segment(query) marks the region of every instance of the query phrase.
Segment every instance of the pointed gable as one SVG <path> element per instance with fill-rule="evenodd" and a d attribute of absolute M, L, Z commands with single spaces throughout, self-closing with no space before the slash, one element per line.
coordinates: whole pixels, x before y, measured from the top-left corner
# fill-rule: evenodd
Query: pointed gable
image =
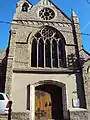
<path fill-rule="evenodd" d="M 14 19 L 21 20 L 19 19 L 24 20 L 35 20 L 40 21 L 45 20 L 43 21 L 47 20 L 48 21 L 49 20 L 57 22 L 71 22 L 70 18 L 69 18 L 55 5 L 52 1 L 48 0 L 40 0 L 37 4 L 32 7 L 31 5 L 31 8 L 29 8 L 28 12 L 25 14 L 24 12 L 20 11 L 20 14 L 17 14 L 17 11 L 14 17 Z M 22 0 L 20 1 L 20 4 L 22 7 L 23 3 L 22 5 L 21 3 L 27 2 L 28 3 L 28 1 Z M 47 16 L 44 20 L 43 17 L 46 15 Z M 49 18 L 53 18 L 52 19 L 48 19 L 48 17 L 49 15 Z M 44 12 L 47 11 L 49 12 Z M 32 5 L 30 3 L 29 4 Z M 41 14 L 40 12 L 41 10 Z"/>
<path fill-rule="evenodd" d="M 21 1 L 17 2 L 16 15 L 18 13 L 19 15 L 20 12 L 25 10 L 26 7 L 27 10 L 25 11 L 29 11 L 31 9 L 32 5 L 28 0 L 19 0 Z"/>

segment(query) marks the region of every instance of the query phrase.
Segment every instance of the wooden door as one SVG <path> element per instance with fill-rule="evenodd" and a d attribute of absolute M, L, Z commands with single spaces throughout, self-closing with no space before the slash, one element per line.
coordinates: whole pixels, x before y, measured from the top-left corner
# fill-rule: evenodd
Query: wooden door
<path fill-rule="evenodd" d="M 45 120 L 52 119 L 52 105 L 51 96 L 48 92 L 41 90 L 35 90 L 35 120 Z"/>

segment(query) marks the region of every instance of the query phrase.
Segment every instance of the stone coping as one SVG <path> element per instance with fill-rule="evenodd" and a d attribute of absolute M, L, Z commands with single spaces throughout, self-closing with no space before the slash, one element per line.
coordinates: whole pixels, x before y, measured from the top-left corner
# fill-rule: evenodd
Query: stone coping
<path fill-rule="evenodd" d="M 14 72 L 19 73 L 23 72 L 22 73 L 24 72 L 25 73 L 75 73 L 80 72 L 80 71 L 76 69 L 76 70 L 65 68 L 61 68 L 63 67 L 59 68 L 37 68 L 23 69 L 18 69 L 14 68 L 13 71 Z"/>
<path fill-rule="evenodd" d="M 0 117 L 7 117 L 9 115 L 7 114 L 0 114 Z"/>
<path fill-rule="evenodd" d="M 80 111 L 81 112 L 82 111 L 87 112 L 87 109 L 81 108 L 70 108 L 69 111 L 72 112 L 77 111 L 75 112 Z"/>

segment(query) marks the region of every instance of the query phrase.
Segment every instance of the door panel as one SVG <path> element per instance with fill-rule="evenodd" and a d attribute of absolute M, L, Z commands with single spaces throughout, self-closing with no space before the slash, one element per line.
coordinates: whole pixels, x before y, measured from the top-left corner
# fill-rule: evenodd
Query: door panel
<path fill-rule="evenodd" d="M 46 85 L 41 85 L 36 87 L 35 90 L 35 120 L 62 120 L 63 118 L 63 111 L 62 96 L 62 88 L 58 87 L 59 86 L 44 84 Z"/>
<path fill-rule="evenodd" d="M 39 120 L 37 119 L 42 120 L 51 119 L 52 117 L 52 106 L 51 95 L 48 93 L 42 90 L 35 90 L 35 120 Z"/>

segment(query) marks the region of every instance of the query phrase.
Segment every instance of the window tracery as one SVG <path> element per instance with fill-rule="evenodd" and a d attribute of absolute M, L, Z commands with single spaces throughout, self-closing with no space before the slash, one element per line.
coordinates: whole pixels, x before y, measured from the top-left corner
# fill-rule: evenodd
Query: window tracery
<path fill-rule="evenodd" d="M 31 57 L 32 57 L 31 60 L 32 60 L 31 62 L 31 66 L 34 67 L 54 67 L 56 68 L 61 67 L 65 67 L 66 63 L 65 48 L 65 44 L 63 36 L 60 33 L 60 32 L 55 29 L 53 29 L 50 27 L 44 27 L 44 28 L 37 32 L 34 37 L 32 44 L 32 50 L 31 54 L 32 52 Z"/>
<path fill-rule="evenodd" d="M 53 10 L 49 8 L 46 7 L 44 8 L 40 11 L 39 12 L 39 17 L 40 17 L 44 20 L 50 20 L 54 18 L 55 16 L 55 14 Z"/>

